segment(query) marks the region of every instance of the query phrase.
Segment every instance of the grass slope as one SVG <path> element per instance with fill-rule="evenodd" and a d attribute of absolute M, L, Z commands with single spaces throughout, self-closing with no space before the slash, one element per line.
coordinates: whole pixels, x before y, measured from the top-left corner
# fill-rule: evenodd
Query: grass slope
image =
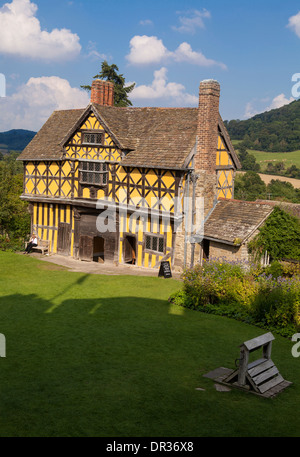
<path fill-rule="evenodd" d="M 256 159 L 257 163 L 259 163 L 262 171 L 265 171 L 268 163 L 270 162 L 274 164 L 277 162 L 284 162 L 286 169 L 292 165 L 296 165 L 300 169 L 300 150 L 297 150 L 289 152 L 267 152 L 259 150 L 247 149 L 248 153 L 253 155 Z M 232 140 L 233 145 L 237 150 L 241 140 Z"/>
<path fill-rule="evenodd" d="M 167 302 L 168 296 L 182 286 L 179 281 L 155 277 L 107 276 L 73 273 L 29 257 L 1 252 L 0 257 L 0 332 L 5 335 L 7 347 L 6 358 L 1 358 L 0 411 L 0 436 L 101 437 L 190 437 L 225 436 L 299 436 L 300 418 L 295 412 L 295 406 L 300 400 L 300 361 L 291 356 L 291 342 L 277 336 L 273 344 L 273 359 L 283 376 L 294 384 L 275 399 L 265 399 L 233 389 L 229 392 L 217 392 L 212 381 L 202 375 L 220 366 L 234 368 L 234 361 L 239 355 L 238 344 L 265 332 L 260 329 L 225 318 L 179 308 Z"/>

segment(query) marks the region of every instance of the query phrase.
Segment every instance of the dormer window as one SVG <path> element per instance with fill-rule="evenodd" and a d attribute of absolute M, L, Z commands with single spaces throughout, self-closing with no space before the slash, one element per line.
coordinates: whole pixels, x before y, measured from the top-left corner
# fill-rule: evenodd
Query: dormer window
<path fill-rule="evenodd" d="M 102 145 L 103 143 L 103 134 L 104 133 L 88 131 L 90 132 L 82 132 L 82 144 L 91 145 Z"/>

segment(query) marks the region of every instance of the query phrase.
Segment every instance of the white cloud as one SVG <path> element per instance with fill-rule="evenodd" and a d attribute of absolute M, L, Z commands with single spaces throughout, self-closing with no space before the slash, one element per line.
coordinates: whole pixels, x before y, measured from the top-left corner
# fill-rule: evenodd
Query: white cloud
<path fill-rule="evenodd" d="M 54 110 L 79 108 L 83 108 L 87 106 L 90 100 L 87 92 L 78 88 L 72 88 L 67 80 L 54 76 L 46 77 L 30 78 L 27 83 L 23 85 L 12 95 L 5 98 L 0 98 L 0 131 L 5 131 L 17 128 L 37 131 L 45 122 Z"/>
<path fill-rule="evenodd" d="M 191 45 L 183 41 L 175 51 L 173 55 L 174 60 L 180 62 L 185 62 L 201 66 L 211 66 L 215 65 L 219 66 L 223 69 L 227 68 L 225 64 L 207 58 L 200 52 L 196 52 L 192 50 Z"/>
<path fill-rule="evenodd" d="M 293 30 L 300 39 L 300 11 L 295 15 L 290 17 L 289 20 L 288 24 L 287 26 Z"/>
<path fill-rule="evenodd" d="M 180 14 L 179 18 L 179 22 L 182 24 L 178 27 L 173 26 L 172 29 L 182 33 L 195 33 L 197 28 L 205 28 L 205 25 L 203 19 L 205 18 L 209 18 L 211 17 L 210 12 L 205 9 L 201 10 L 203 11 L 195 10 L 191 11 L 187 11 L 183 17 L 180 12 L 177 14 Z"/>
<path fill-rule="evenodd" d="M 267 106 L 261 104 L 264 103 L 268 100 L 264 99 L 252 101 L 247 103 L 246 106 L 245 111 L 244 118 L 248 119 L 258 114 L 275 109 L 279 108 L 290 103 L 295 100 L 292 96 L 288 100 L 283 93 L 274 97 L 270 104 Z M 260 105 L 260 107 L 257 106 Z"/>
<path fill-rule="evenodd" d="M 172 105 L 179 106 L 183 104 L 186 106 L 196 106 L 198 102 L 198 97 L 187 93 L 184 86 L 178 83 L 172 82 L 167 83 L 167 70 L 164 66 L 161 69 L 154 72 L 154 77 L 153 82 L 149 85 L 136 85 L 131 94 L 130 95 L 131 100 L 136 100 L 145 99 L 156 100 L 160 99 L 168 102 Z"/>
<path fill-rule="evenodd" d="M 266 111 L 268 111 L 274 109 L 279 108 L 290 103 L 295 100 L 293 97 L 290 97 L 289 99 L 285 97 L 286 96 L 282 93 L 275 97 L 274 98 L 271 103 L 266 109 Z"/>
<path fill-rule="evenodd" d="M 202 53 L 193 51 L 189 43 L 183 42 L 179 46 L 174 52 L 169 51 L 164 45 L 161 39 L 159 39 L 155 36 L 145 36 L 147 35 L 139 36 L 137 35 L 132 38 L 130 42 L 130 52 L 126 57 L 131 64 L 138 65 L 156 64 L 168 61 L 183 62 L 189 63 L 201 66 L 211 66 L 215 65 L 219 66 L 223 69 L 226 69 L 226 65 L 211 59 L 206 58 Z"/>
<path fill-rule="evenodd" d="M 138 65 L 158 63 L 168 58 L 171 54 L 164 45 L 161 40 L 154 36 L 145 36 L 147 35 L 139 36 L 138 35 L 133 37 L 130 41 L 130 54 L 126 56 L 130 63 Z"/>
<path fill-rule="evenodd" d="M 81 48 L 78 35 L 65 28 L 61 29 L 54 29 L 50 32 L 41 29 L 40 23 L 36 16 L 37 10 L 37 5 L 28 0 L 12 0 L 12 3 L 6 3 L 0 10 L 0 53 L 6 54 L 17 55 L 34 59 L 51 60 L 72 59 L 80 53 Z"/>

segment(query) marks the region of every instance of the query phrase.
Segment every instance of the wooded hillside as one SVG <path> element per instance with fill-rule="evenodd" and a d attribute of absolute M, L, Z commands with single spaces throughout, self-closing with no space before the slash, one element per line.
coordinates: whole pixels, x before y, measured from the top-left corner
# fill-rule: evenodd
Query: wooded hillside
<path fill-rule="evenodd" d="M 244 121 L 238 120 L 224 121 L 232 140 L 242 140 L 247 148 L 255 149 L 272 152 L 286 152 L 300 149 L 300 99 L 280 108 L 264 112 Z"/>

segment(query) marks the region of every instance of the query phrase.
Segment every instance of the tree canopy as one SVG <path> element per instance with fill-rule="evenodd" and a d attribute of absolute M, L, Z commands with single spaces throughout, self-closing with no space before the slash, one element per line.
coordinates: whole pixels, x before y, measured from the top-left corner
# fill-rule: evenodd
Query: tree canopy
<path fill-rule="evenodd" d="M 292 184 L 288 182 L 276 179 L 272 179 L 268 185 L 266 185 L 259 175 L 253 171 L 248 171 L 242 174 L 237 174 L 235 178 L 234 197 L 237 199 L 249 201 L 254 201 L 257 199 L 266 199 L 282 201 L 294 203 L 300 203 L 300 189 L 294 188 Z"/>
<path fill-rule="evenodd" d="M 300 225 L 299 218 L 293 216 L 287 213 L 279 207 L 276 207 L 260 230 L 258 234 L 249 244 L 249 250 L 258 257 L 266 251 L 268 252 L 272 260 L 292 259 L 296 260 L 300 260 Z"/>
<path fill-rule="evenodd" d="M 101 69 L 100 73 L 94 76 L 93 79 L 101 79 L 109 81 L 114 83 L 114 105 L 122 107 L 132 106 L 132 104 L 128 97 L 129 93 L 134 89 L 135 83 L 128 86 L 126 86 L 125 78 L 122 74 L 118 74 L 119 70 L 118 66 L 114 64 L 109 65 L 106 60 L 101 63 Z M 90 92 L 92 86 L 88 85 L 81 85 L 80 87 Z"/>
<path fill-rule="evenodd" d="M 23 239 L 29 234 L 30 228 L 30 215 L 28 212 L 28 204 L 20 199 L 23 189 L 23 182 L 22 163 L 16 161 L 17 153 L 13 153 L 5 157 L 0 163 L 0 249 L 3 249 L 6 240 L 18 240 Z"/>

